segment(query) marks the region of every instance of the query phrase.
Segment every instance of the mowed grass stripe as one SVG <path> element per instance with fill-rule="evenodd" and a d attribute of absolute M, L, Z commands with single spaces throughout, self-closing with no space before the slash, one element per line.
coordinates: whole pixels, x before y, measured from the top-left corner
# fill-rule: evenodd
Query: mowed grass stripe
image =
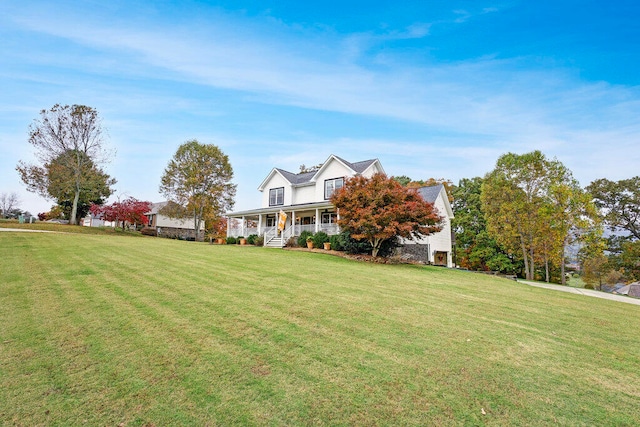
<path fill-rule="evenodd" d="M 0 236 L 2 304 L 12 309 L 2 313 L 0 416 L 19 424 L 91 424 L 294 425 L 412 425 L 488 424 L 493 425 L 568 424 L 637 425 L 638 371 L 639 344 L 631 326 L 640 324 L 636 307 L 531 288 L 495 278 L 428 267 L 370 265 L 322 255 L 255 248 L 215 246 L 157 239 L 132 239 L 108 236 L 17 236 Z"/>

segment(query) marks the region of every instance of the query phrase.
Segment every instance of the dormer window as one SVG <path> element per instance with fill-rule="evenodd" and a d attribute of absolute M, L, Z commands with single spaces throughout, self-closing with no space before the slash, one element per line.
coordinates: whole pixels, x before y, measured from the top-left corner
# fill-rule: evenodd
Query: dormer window
<path fill-rule="evenodd" d="M 271 189 L 269 191 L 269 206 L 274 206 L 283 205 L 284 203 L 284 187 L 279 187 L 281 188 L 277 188 Z"/>
<path fill-rule="evenodd" d="M 333 193 L 337 190 L 343 187 L 344 183 L 344 178 L 334 178 L 336 179 L 331 179 L 325 180 L 325 186 L 324 195 L 325 200 L 326 200 L 330 199 Z"/>

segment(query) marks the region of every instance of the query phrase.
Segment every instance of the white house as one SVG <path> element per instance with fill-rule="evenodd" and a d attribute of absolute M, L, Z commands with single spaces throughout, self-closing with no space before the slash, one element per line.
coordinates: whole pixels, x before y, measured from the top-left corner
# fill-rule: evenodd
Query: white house
<path fill-rule="evenodd" d="M 279 246 L 290 237 L 299 235 L 304 229 L 313 232 L 323 231 L 330 235 L 338 233 L 336 210 L 329 200 L 333 192 L 343 186 L 345 178 L 360 175 L 368 177 L 385 172 L 378 159 L 374 159 L 352 163 L 332 154 L 317 171 L 296 174 L 277 168 L 273 168 L 257 189 L 262 193 L 260 208 L 228 213 L 228 236 L 247 236 L 251 234 L 265 235 L 265 245 Z M 277 234 L 277 218 L 280 211 L 286 212 L 287 217 L 282 241 Z"/>
<path fill-rule="evenodd" d="M 173 238 L 190 239 L 195 239 L 195 227 L 193 218 L 179 219 L 174 219 L 160 213 L 160 210 L 169 203 L 165 201 L 166 202 L 153 203 L 151 206 L 151 210 L 145 214 L 149 221 L 147 227 L 156 229 L 158 236 Z M 200 228 L 201 232 L 199 236 L 203 237 L 205 225 L 203 220 Z"/>
<path fill-rule="evenodd" d="M 277 168 L 273 168 L 257 189 L 262 193 L 260 208 L 250 210 L 227 213 L 228 221 L 227 235 L 235 237 L 256 234 L 265 236 L 265 245 L 280 247 L 291 237 L 300 235 L 303 230 L 314 232 L 323 231 L 330 235 L 340 233 L 336 222 L 339 214 L 329 200 L 333 192 L 343 186 L 345 178 L 360 176 L 370 177 L 377 173 L 385 173 L 379 159 L 374 159 L 352 163 L 332 154 L 317 171 L 296 174 Z M 421 194 L 434 204 L 445 218 L 445 226 L 442 231 L 419 241 L 420 245 L 428 247 L 431 255 L 427 257 L 426 252 L 420 257 L 425 261 L 433 263 L 442 259 L 442 253 L 446 253 L 444 265 L 451 265 L 451 249 L 450 220 L 453 216 L 444 188 L 441 184 L 436 190 L 420 189 Z M 277 230 L 278 214 L 282 211 L 287 215 L 284 230 L 280 235 Z M 411 249 L 417 248 L 409 248 L 406 252 L 416 256 Z"/>

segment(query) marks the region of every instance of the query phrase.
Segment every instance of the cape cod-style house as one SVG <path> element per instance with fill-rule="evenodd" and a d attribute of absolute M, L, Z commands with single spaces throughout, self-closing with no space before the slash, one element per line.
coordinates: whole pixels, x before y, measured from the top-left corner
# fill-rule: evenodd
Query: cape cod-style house
<path fill-rule="evenodd" d="M 265 246 L 281 247 L 290 237 L 300 235 L 303 230 L 314 232 L 323 231 L 330 235 L 339 233 L 337 222 L 339 214 L 329 200 L 334 191 L 342 187 L 346 178 L 360 175 L 370 177 L 377 173 L 385 173 L 379 159 L 373 159 L 351 163 L 335 155 L 331 155 L 316 171 L 295 174 L 278 168 L 273 168 L 257 189 L 262 193 L 260 208 L 227 213 L 228 223 L 227 236 L 237 237 L 242 236 L 246 237 L 252 234 L 265 235 Z M 442 265 L 451 265 L 451 247 L 450 220 L 453 216 L 444 188 L 442 185 L 434 187 L 425 187 L 432 190 L 419 190 L 429 197 L 428 201 L 434 204 L 445 218 L 445 226 L 442 231 L 418 241 L 407 242 L 407 246 L 412 243 L 421 244 L 422 248 L 406 248 L 405 253 L 431 263 L 440 260 Z M 281 211 L 287 215 L 284 232 L 279 233 L 277 228 L 278 216 Z M 427 256 L 426 251 L 431 252 L 431 256 Z"/>

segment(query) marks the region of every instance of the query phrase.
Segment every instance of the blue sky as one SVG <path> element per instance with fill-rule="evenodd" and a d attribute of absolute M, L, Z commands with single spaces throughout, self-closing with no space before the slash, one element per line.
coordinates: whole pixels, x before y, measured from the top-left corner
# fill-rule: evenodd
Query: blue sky
<path fill-rule="evenodd" d="M 0 4 L 0 192 L 19 192 L 23 208 L 35 213 L 48 210 L 52 203 L 26 191 L 14 169 L 19 160 L 33 161 L 33 151 L 27 142 L 27 129 L 40 111 L 56 104 L 86 104 L 99 110 L 108 134 L 108 146 L 117 152 L 105 170 L 118 180 L 117 194 L 153 201 L 161 200 L 158 190 L 161 173 L 179 145 L 190 138 L 217 145 L 230 157 L 238 186 L 236 209 L 251 209 L 259 203 L 258 185 L 274 166 L 297 172 L 299 164 L 316 165 L 333 153 L 353 162 L 378 157 L 387 173 L 420 179 L 444 177 L 453 180 L 487 174 L 502 153 L 538 150 L 563 162 L 583 185 L 602 177 L 617 180 L 640 175 L 640 6 L 631 1 L 341 1 L 308 2 L 292 1 L 153 1 L 94 1 L 5 1 Z"/>

